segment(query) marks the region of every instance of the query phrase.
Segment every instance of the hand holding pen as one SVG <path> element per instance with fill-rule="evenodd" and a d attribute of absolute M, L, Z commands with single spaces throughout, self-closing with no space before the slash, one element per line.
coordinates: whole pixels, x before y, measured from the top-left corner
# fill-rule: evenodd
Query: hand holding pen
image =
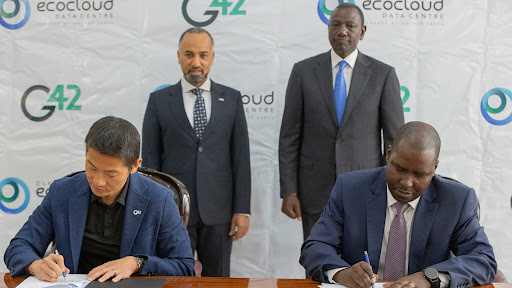
<path fill-rule="evenodd" d="M 70 271 L 64 264 L 64 259 L 61 255 L 55 254 L 51 254 L 46 257 L 42 259 L 35 260 L 25 268 L 27 273 L 34 276 L 40 280 L 44 281 L 53 282 L 57 282 L 59 276 L 63 275 L 67 275 Z"/>
<path fill-rule="evenodd" d="M 63 267 L 62 274 L 63 277 L 66 282 L 67 282 L 67 278 L 66 269 L 67 268 Z M 57 249 L 55 249 L 55 253 L 56 255 L 60 255 Z M 62 263 L 63 261 L 63 256 L 62 258 Z M 63 264 L 62 266 L 64 266 Z M 365 252 L 366 254 L 366 251 Z"/>
<path fill-rule="evenodd" d="M 369 259 L 366 261 L 361 261 L 348 268 L 339 271 L 333 276 L 333 280 L 337 283 L 343 285 L 347 287 L 356 288 L 367 288 L 372 287 L 374 282 L 376 282 L 378 278 L 376 274 L 374 274 L 372 270 L 372 266 L 368 263 Z"/>

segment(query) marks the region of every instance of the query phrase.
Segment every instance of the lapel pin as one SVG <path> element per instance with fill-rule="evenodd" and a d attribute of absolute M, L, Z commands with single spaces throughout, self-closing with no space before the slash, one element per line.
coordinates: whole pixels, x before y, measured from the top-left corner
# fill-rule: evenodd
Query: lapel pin
<path fill-rule="evenodd" d="M 220 98 L 219 96 L 218 100 L 220 101 L 224 101 L 224 98 Z"/>
<path fill-rule="evenodd" d="M 133 214 L 136 215 L 136 216 L 141 214 L 141 210 L 133 210 Z"/>

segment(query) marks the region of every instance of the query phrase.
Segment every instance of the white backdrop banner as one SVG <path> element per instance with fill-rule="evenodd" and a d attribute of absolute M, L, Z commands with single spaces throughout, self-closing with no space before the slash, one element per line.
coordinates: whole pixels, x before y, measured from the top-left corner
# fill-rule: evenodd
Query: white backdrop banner
<path fill-rule="evenodd" d="M 395 67 L 400 81 L 406 121 L 419 120 L 432 124 L 441 133 L 442 145 L 438 173 L 455 178 L 475 189 L 480 199 L 481 221 L 494 247 L 500 269 L 512 280 L 512 228 L 512 193 L 506 187 L 512 187 L 512 129 L 512 48 L 511 1 L 483 0 L 257 0 L 151 0 L 0 0 L 0 182 L 1 193 L 0 204 L 0 251 L 4 251 L 12 238 L 45 195 L 52 181 L 71 172 L 84 169 L 84 138 L 91 124 L 102 116 L 112 115 L 128 119 L 140 129 L 149 94 L 160 87 L 177 83 L 181 76 L 176 54 L 180 33 L 192 26 L 202 26 L 214 36 L 216 56 L 210 76 L 214 81 L 241 90 L 250 132 L 252 174 L 252 213 L 250 230 L 246 237 L 234 243 L 232 258 L 232 277 L 255 277 L 304 278 L 304 271 L 298 262 L 302 238 L 301 224 L 280 213 L 278 161 L 278 138 L 288 77 L 295 62 L 329 50 L 327 26 L 332 9 L 342 2 L 352 2 L 364 11 L 367 32 L 358 49 Z M 2 262 L 0 271 L 8 271 Z"/>

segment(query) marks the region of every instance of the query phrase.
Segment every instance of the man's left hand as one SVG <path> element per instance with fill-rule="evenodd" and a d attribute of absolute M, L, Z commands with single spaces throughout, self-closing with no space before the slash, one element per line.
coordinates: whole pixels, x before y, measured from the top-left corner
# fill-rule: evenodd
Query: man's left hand
<path fill-rule="evenodd" d="M 425 278 L 423 272 L 418 272 L 401 278 L 394 282 L 389 283 L 385 283 L 383 286 L 387 288 L 430 288 L 430 284 Z"/>
<path fill-rule="evenodd" d="M 128 278 L 139 269 L 136 258 L 133 256 L 127 256 L 117 260 L 107 262 L 101 265 L 96 267 L 90 271 L 86 278 L 88 281 L 92 281 L 98 278 L 98 282 L 103 282 L 113 277 L 112 282 L 117 282 L 122 279 Z"/>
<path fill-rule="evenodd" d="M 245 215 L 239 214 L 235 214 L 232 218 L 230 231 L 229 232 L 229 236 L 233 236 L 233 241 L 235 241 L 245 236 L 249 228 L 249 217 Z"/>

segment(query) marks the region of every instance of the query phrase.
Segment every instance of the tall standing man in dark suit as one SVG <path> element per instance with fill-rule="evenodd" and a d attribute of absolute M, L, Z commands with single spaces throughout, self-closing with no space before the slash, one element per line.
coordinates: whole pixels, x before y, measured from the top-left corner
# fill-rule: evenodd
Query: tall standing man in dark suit
<path fill-rule="evenodd" d="M 232 242 L 244 236 L 248 232 L 249 222 L 251 185 L 249 143 L 247 126 L 240 92 L 212 81 L 208 76 L 215 54 L 213 50 L 213 39 L 207 31 L 201 28 L 195 27 L 184 31 L 179 42 L 178 59 L 183 72 L 183 78 L 176 85 L 154 92 L 150 96 L 144 119 L 142 151 L 145 166 L 173 175 L 185 184 L 191 195 L 191 208 L 188 226 L 192 249 L 197 252 L 199 261 L 203 264 L 202 276 L 218 276 L 229 277 Z"/>
<path fill-rule="evenodd" d="M 367 170 L 350 172 L 339 176 L 319 221 L 314 226 L 309 237 L 303 244 L 300 261 L 312 278 L 324 282 L 335 282 L 351 288 L 368 288 L 378 279 L 394 282 L 391 288 L 458 288 L 482 285 L 491 282 L 496 273 L 497 265 L 492 248 L 484 231 L 478 220 L 478 201 L 474 190 L 460 183 L 435 175 L 441 143 L 438 133 L 432 126 L 421 122 L 409 122 L 401 127 L 386 155 L 387 166 Z M 365 261 L 364 252 L 368 251 L 371 265 Z"/>
<path fill-rule="evenodd" d="M 328 199 L 337 175 L 350 171 L 377 167 L 384 164 L 384 150 L 390 145 L 397 130 L 404 122 L 403 110 L 398 79 L 393 68 L 358 51 L 357 46 L 358 42 L 363 39 L 366 29 L 362 12 L 356 5 L 345 3 L 340 5 L 333 11 L 328 28 L 332 50 L 297 63 L 293 67 L 287 88 L 284 113 L 281 127 L 279 149 L 280 181 L 283 213 L 302 222 L 304 237 L 306 239 Z"/>

